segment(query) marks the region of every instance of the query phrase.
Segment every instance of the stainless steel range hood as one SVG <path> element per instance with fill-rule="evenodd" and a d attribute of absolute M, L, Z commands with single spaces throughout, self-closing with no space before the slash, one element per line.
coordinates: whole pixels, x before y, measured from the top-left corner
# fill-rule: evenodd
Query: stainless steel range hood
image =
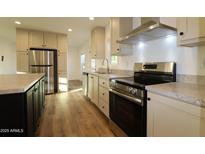
<path fill-rule="evenodd" d="M 125 36 L 121 37 L 117 42 L 121 44 L 136 44 L 138 42 L 143 42 L 151 40 L 160 39 L 158 38 L 166 37 L 170 35 L 176 35 L 177 33 L 176 34 L 177 29 L 173 27 L 167 26 L 169 25 L 162 24 L 162 23 L 151 20 L 143 24 L 132 31 Z"/>

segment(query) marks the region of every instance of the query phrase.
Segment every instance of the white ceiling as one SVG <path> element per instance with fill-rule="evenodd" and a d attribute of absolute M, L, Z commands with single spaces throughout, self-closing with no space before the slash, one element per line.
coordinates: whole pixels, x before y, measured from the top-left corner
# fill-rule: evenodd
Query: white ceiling
<path fill-rule="evenodd" d="M 96 17 L 94 21 L 90 21 L 88 17 L 9 17 L 5 18 L 0 18 L 0 22 L 6 22 L 13 25 L 15 20 L 19 21 L 23 24 L 19 25 L 16 25 L 16 27 L 38 30 L 54 32 L 68 34 L 69 42 L 68 40 L 70 48 L 75 48 L 81 46 L 83 43 L 89 39 L 91 29 L 96 26 L 104 26 L 108 23 L 109 19 L 110 18 L 104 17 Z M 74 31 L 68 33 L 67 29 L 70 28 Z"/>

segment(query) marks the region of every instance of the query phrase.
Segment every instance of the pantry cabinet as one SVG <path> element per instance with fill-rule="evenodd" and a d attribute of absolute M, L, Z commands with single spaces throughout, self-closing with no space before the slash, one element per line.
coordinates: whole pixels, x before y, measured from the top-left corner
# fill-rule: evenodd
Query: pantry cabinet
<path fill-rule="evenodd" d="M 110 19 L 111 33 L 111 54 L 114 55 L 119 54 L 117 55 L 123 54 L 122 50 L 123 46 L 116 42 L 121 38 L 119 37 L 121 37 L 127 34 L 132 31 L 133 27 L 133 18 L 131 17 L 113 17 Z M 131 53 L 127 53 L 125 54 L 129 54 Z"/>
<path fill-rule="evenodd" d="M 65 34 L 60 34 L 56 33 L 39 31 L 33 30 L 21 29 L 17 29 L 16 32 L 16 41 L 17 61 L 17 71 L 20 72 L 28 72 L 28 56 L 29 48 L 33 47 L 36 48 L 47 48 L 56 49 L 59 51 L 58 54 L 58 74 L 64 74 L 63 76 L 67 78 L 67 60 L 68 42 L 67 35 Z"/>
<path fill-rule="evenodd" d="M 178 44 L 182 46 L 194 47 L 195 46 L 205 45 L 205 28 L 204 30 L 205 24 L 205 17 L 179 17 L 181 18 L 177 18 L 177 22 L 178 38 Z"/>
<path fill-rule="evenodd" d="M 28 46 L 28 40 L 29 34 L 28 30 L 21 29 L 17 29 L 16 32 L 16 49 L 17 53 L 19 50 L 20 52 L 24 51 L 28 51 L 29 47 Z"/>
<path fill-rule="evenodd" d="M 65 52 L 59 52 L 58 55 L 58 70 L 59 74 L 61 72 L 67 72 L 67 53 Z"/>
<path fill-rule="evenodd" d="M 147 136 L 152 137 L 178 137 L 201 136 L 205 136 L 205 108 L 198 106 L 186 103 L 178 100 L 163 96 L 150 92 L 148 92 L 148 96 L 151 100 L 147 102 Z"/>
<path fill-rule="evenodd" d="M 57 49 L 57 35 L 55 33 L 45 32 L 44 33 L 44 44 L 46 48 Z"/>
<path fill-rule="evenodd" d="M 59 52 L 67 52 L 68 50 L 68 40 L 67 35 L 61 34 L 57 34 L 57 47 Z"/>
<path fill-rule="evenodd" d="M 29 31 L 29 47 L 32 48 L 32 47 L 39 48 L 45 47 L 44 40 L 43 32 L 41 31 Z"/>
<path fill-rule="evenodd" d="M 17 72 L 29 72 L 29 68 L 28 65 L 29 67 L 28 60 L 28 51 L 24 52 L 25 51 L 19 51 L 16 53 L 17 59 Z"/>
<path fill-rule="evenodd" d="M 29 45 L 30 49 L 32 47 L 42 48 L 43 47 L 48 48 L 57 49 L 57 35 L 54 33 L 47 32 L 37 31 L 30 31 L 29 34 Z"/>
<path fill-rule="evenodd" d="M 92 58 L 99 59 L 103 59 L 105 56 L 105 28 L 103 27 L 97 27 L 93 29 L 91 33 L 91 54 Z"/>

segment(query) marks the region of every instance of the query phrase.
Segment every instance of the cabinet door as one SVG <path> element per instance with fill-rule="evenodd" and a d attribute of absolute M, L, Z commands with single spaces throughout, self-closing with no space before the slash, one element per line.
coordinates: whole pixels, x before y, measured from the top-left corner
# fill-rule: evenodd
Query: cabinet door
<path fill-rule="evenodd" d="M 96 29 L 94 29 L 91 34 L 91 54 L 92 58 L 96 58 L 97 56 L 97 51 L 96 38 Z"/>
<path fill-rule="evenodd" d="M 57 47 L 59 52 L 67 52 L 68 50 L 68 42 L 67 35 L 59 34 L 57 36 Z"/>
<path fill-rule="evenodd" d="M 59 73 L 64 72 L 64 73 L 67 72 L 67 53 L 65 52 L 59 52 L 58 55 L 58 71 Z"/>
<path fill-rule="evenodd" d="M 119 38 L 129 33 L 133 28 L 133 18 L 129 17 L 113 17 L 113 19 L 112 17 L 110 21 L 111 27 L 111 52 L 114 56 L 114 54 L 118 54 L 120 51 L 122 47 L 123 46 L 118 43 L 117 44 L 117 40 L 121 39 Z"/>
<path fill-rule="evenodd" d="M 93 29 L 91 35 L 91 54 L 93 58 L 104 58 L 105 54 L 105 28 L 103 27 L 97 27 Z"/>
<path fill-rule="evenodd" d="M 30 49 L 32 47 L 40 47 L 38 48 L 43 47 L 44 47 L 44 38 L 43 40 L 44 36 L 43 38 L 43 32 L 39 31 L 30 31 L 29 34 L 29 45 Z"/>
<path fill-rule="evenodd" d="M 189 17 L 185 18 L 186 17 L 182 18 L 177 18 L 177 26 L 179 38 L 181 40 L 186 40 L 195 39 L 203 37 L 205 37 L 205 28 L 204 30 L 205 24 L 205 18 L 203 17 Z"/>
<path fill-rule="evenodd" d="M 44 108 L 45 98 L 45 79 L 44 78 L 40 80 L 40 84 L 39 95 L 40 99 L 39 97 L 40 101 L 40 104 L 39 102 L 40 106 L 40 114 L 42 112 Z"/>
<path fill-rule="evenodd" d="M 99 96 L 99 93 L 98 84 L 99 86 L 98 81 L 98 76 L 93 76 L 93 99 L 91 100 L 94 104 L 95 102 L 95 104 L 97 107 L 99 103 L 98 102 L 99 98 L 98 100 Z"/>
<path fill-rule="evenodd" d="M 44 32 L 44 43 L 46 48 L 58 49 L 57 48 L 57 35 L 54 33 Z"/>
<path fill-rule="evenodd" d="M 39 82 L 35 84 L 33 95 L 34 103 L 34 115 L 35 127 L 35 131 L 37 128 L 39 123 L 39 119 L 41 114 L 41 106 L 40 91 L 40 82 Z"/>
<path fill-rule="evenodd" d="M 28 38 L 29 32 L 26 30 L 20 29 L 16 29 L 16 51 L 27 51 L 29 47 L 28 46 L 28 41 L 29 43 Z"/>
<path fill-rule="evenodd" d="M 119 50 L 119 44 L 115 41 L 117 41 L 118 38 L 119 40 L 119 18 L 117 17 L 112 17 L 110 23 L 111 21 L 111 43 L 112 41 L 111 46 L 111 51 L 112 49 L 111 53 L 113 54 L 118 52 Z"/>
<path fill-rule="evenodd" d="M 205 123 L 205 118 L 203 114 L 203 108 L 202 108 L 172 99 L 166 97 L 151 93 L 148 93 L 148 98 L 149 96 L 151 100 L 147 102 L 147 135 L 150 136 L 154 136 L 158 137 L 165 136 L 167 137 L 172 136 L 176 137 L 187 136 L 204 136 L 205 132 L 200 130 L 204 129 Z"/>
<path fill-rule="evenodd" d="M 31 137 L 34 136 L 35 127 L 34 114 L 34 102 L 33 95 L 34 87 L 32 88 L 28 91 L 27 91 L 26 95 L 27 99 L 27 136 Z"/>
<path fill-rule="evenodd" d="M 29 66 L 28 61 L 28 52 L 17 52 L 17 71 L 20 72 L 29 72 L 29 69 L 28 64 Z"/>
<path fill-rule="evenodd" d="M 94 76 L 90 74 L 87 76 L 89 76 L 88 79 L 88 98 L 89 96 L 90 100 L 93 100 L 93 94 L 94 88 L 93 90 L 94 86 L 93 88 L 94 84 L 93 86 L 94 82 Z"/>

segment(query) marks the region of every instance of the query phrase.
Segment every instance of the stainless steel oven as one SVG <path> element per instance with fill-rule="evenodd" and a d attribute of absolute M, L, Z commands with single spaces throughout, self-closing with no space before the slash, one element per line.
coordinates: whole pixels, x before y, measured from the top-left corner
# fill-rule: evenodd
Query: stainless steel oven
<path fill-rule="evenodd" d="M 131 95 L 125 94 L 121 91 L 113 90 L 115 89 L 110 89 L 109 96 L 110 94 L 109 106 L 110 114 L 109 112 L 110 118 L 110 124 L 111 128 L 116 135 L 119 136 L 134 136 L 141 137 L 146 136 L 146 105 L 143 98 L 137 98 Z M 144 93 L 143 89 L 142 92 L 140 89 L 141 93 Z"/>
<path fill-rule="evenodd" d="M 134 66 L 134 76 L 129 78 L 123 78 L 113 79 L 110 81 L 109 104 L 110 127 L 114 133 L 118 136 L 146 137 L 146 129 L 147 96 L 146 85 L 158 84 L 163 83 L 172 82 L 176 81 L 176 64 L 173 62 L 159 62 L 157 63 L 136 63 Z"/>

